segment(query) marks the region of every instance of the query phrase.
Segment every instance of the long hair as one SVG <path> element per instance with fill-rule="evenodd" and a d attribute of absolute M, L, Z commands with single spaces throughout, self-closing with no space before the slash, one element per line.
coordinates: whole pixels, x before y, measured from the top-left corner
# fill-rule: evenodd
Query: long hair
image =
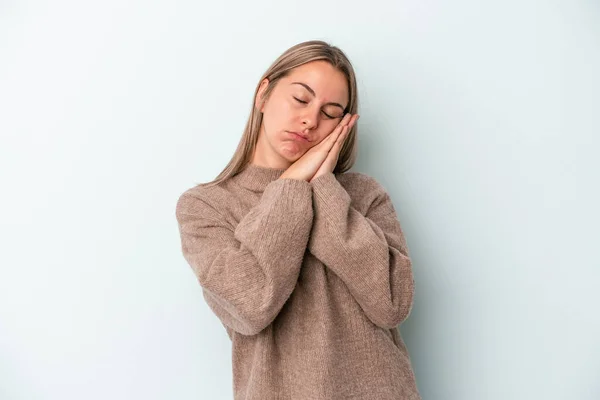
<path fill-rule="evenodd" d="M 310 40 L 292 46 L 276 59 L 262 76 L 255 90 L 252 103 L 252 108 L 241 139 L 233 156 L 227 165 L 213 181 L 201 184 L 203 186 L 212 186 L 231 178 L 244 169 L 251 160 L 255 150 L 262 122 L 263 114 L 256 106 L 256 100 L 260 84 L 266 77 L 270 81 L 262 97 L 263 102 L 267 99 L 280 79 L 286 76 L 295 68 L 312 61 L 323 60 L 328 62 L 346 76 L 349 95 L 349 102 L 345 112 L 355 114 L 358 108 L 358 97 L 356 79 L 354 70 L 349 60 L 342 50 L 323 41 L 317 40 Z M 334 172 L 341 173 L 349 170 L 355 164 L 357 149 L 356 124 L 348 133 L 340 152 Z"/>

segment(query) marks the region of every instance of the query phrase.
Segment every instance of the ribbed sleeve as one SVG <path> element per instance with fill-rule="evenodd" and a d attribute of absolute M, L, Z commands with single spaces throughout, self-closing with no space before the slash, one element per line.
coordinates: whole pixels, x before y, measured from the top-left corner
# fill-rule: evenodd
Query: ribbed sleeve
<path fill-rule="evenodd" d="M 370 320 L 375 324 L 384 328 L 393 328 L 406 319 L 412 308 L 414 292 L 414 282 L 411 261 L 405 239 L 392 202 L 382 185 L 373 180 L 367 189 L 375 191 L 375 199 L 364 216 L 351 205 L 351 197 L 331 172 L 318 177 L 311 182 L 313 190 L 314 221 L 308 245 L 309 251 L 344 281 L 352 295 Z"/>
<path fill-rule="evenodd" d="M 245 335 L 253 335 L 259 333 L 273 321 L 292 292 L 298 279 L 312 224 L 313 216 L 311 183 L 303 180 L 289 179 L 277 179 L 267 185 L 258 203 L 234 226 L 214 207 L 193 190 L 183 193 L 177 203 L 176 214 L 179 226 L 183 255 L 194 271 L 203 290 L 203 294 L 209 306 L 226 327 Z"/>

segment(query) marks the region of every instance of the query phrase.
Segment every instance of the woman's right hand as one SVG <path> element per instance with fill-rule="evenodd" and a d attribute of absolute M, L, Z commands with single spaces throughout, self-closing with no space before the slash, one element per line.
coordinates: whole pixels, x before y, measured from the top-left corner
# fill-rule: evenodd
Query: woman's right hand
<path fill-rule="evenodd" d="M 347 113 L 333 131 L 324 139 L 319 143 L 311 148 L 303 155 L 285 170 L 279 179 L 289 178 L 309 181 L 313 177 L 327 157 L 337 139 L 342 132 L 351 128 L 351 126 L 346 127 L 353 116 L 349 113 Z"/>

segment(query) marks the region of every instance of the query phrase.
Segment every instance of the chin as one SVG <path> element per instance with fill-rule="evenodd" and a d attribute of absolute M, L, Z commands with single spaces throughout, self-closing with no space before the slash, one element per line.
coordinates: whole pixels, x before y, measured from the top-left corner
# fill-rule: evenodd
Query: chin
<path fill-rule="evenodd" d="M 279 152 L 279 156 L 290 163 L 292 163 L 298 160 L 304 153 L 291 154 L 288 152 L 284 152 Z"/>
<path fill-rule="evenodd" d="M 286 160 L 290 162 L 294 162 L 304 155 L 308 149 L 303 149 L 295 151 L 291 150 L 286 144 L 284 141 L 281 146 L 277 152 L 279 156 Z"/>

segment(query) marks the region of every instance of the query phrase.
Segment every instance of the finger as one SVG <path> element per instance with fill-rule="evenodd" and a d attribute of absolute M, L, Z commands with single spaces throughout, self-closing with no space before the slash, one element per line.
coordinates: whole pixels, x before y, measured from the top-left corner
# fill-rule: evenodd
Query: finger
<path fill-rule="evenodd" d="M 341 147 L 347 136 L 350 129 L 350 127 L 348 126 L 346 126 L 342 128 L 342 131 L 335 141 L 334 146 Z"/>
<path fill-rule="evenodd" d="M 349 113 L 347 113 L 344 117 L 344 118 L 337 127 L 341 130 L 339 130 L 338 134 L 339 136 L 342 132 L 342 128 L 347 126 L 348 130 L 352 128 L 358 118 L 358 114 L 353 115 Z"/>
<path fill-rule="evenodd" d="M 335 163 L 339 156 L 340 150 L 349 129 L 347 126 L 344 126 L 341 133 L 340 133 L 331 147 L 328 151 L 328 154 L 327 159 L 334 164 L 336 164 Z"/>
<path fill-rule="evenodd" d="M 355 114 L 349 121 L 347 124 L 347 126 L 351 129 L 356 123 L 359 117 L 358 114 Z"/>
<path fill-rule="evenodd" d="M 349 132 L 352 127 L 348 125 L 344 125 L 346 126 L 342 126 L 339 132 L 335 138 L 334 142 L 329 150 L 329 151 L 336 145 L 341 147 L 341 146 L 345 140 L 348 135 Z M 334 136 L 333 134 L 330 136 Z"/>
<path fill-rule="evenodd" d="M 347 125 L 350 120 L 352 119 L 353 115 L 349 113 L 346 113 L 340 121 L 338 125 L 339 126 Z"/>
<path fill-rule="evenodd" d="M 353 118 L 353 117 L 350 113 L 346 113 L 340 122 L 328 136 L 319 143 L 311 148 L 311 150 L 313 149 L 316 151 L 323 147 L 327 148 L 327 151 L 330 151 L 335 142 L 341 135 L 344 127 L 347 126 L 347 122 Z"/>
<path fill-rule="evenodd" d="M 331 133 L 330 136 L 334 136 L 337 137 L 341 133 L 344 126 L 347 126 L 348 122 L 351 120 L 351 116 L 349 113 L 344 115 L 344 116 L 340 122 Z"/>
<path fill-rule="evenodd" d="M 327 149 L 327 151 L 329 151 L 342 132 L 345 125 L 338 125 L 331 133 L 318 144 L 312 148 L 318 148 L 318 149 L 323 147 Z"/>
<path fill-rule="evenodd" d="M 345 126 L 339 136 L 337 142 L 341 143 L 347 135 L 351 128 L 350 126 Z"/>
<path fill-rule="evenodd" d="M 329 152 L 327 158 L 330 162 L 332 166 L 333 165 L 337 164 L 341 150 L 343 144 L 347 135 L 349 129 L 347 126 L 343 128 L 343 132 L 342 133 L 336 141 Z"/>

